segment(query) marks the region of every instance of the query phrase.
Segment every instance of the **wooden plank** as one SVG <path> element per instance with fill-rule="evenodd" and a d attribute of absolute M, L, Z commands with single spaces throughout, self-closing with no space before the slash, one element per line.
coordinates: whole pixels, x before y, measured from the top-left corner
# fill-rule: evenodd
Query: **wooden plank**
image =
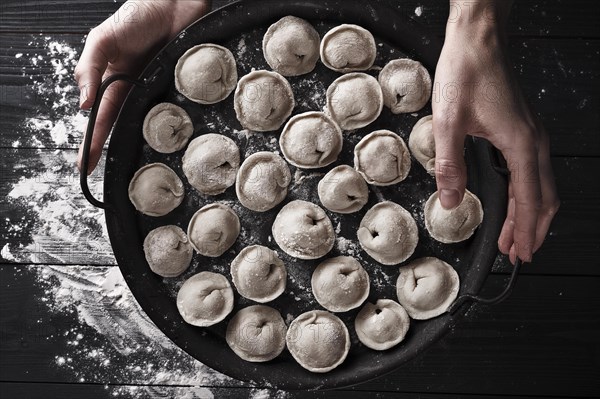
<path fill-rule="evenodd" d="M 80 191 L 78 173 L 73 167 L 77 152 L 69 150 L 0 149 L 0 195 L 8 199 L 2 205 L 5 218 L 0 219 L 0 228 L 5 234 L 11 256 L 3 256 L 6 261 L 30 263 L 82 264 L 115 265 L 111 247 L 103 228 L 104 214 L 87 203 Z M 534 258 L 534 262 L 522 271 L 527 274 L 549 274 L 600 275 L 598 255 L 600 251 L 600 233 L 596 226 L 600 217 L 600 183 L 590 171 L 600 170 L 600 158 L 554 158 L 553 163 L 562 207 L 552 226 L 546 244 Z M 102 164 L 89 180 L 97 193 L 102 191 Z M 505 261 L 499 261 L 495 270 L 508 273 L 513 268 Z"/>
<path fill-rule="evenodd" d="M 52 35 L 48 36 L 12 34 L 0 35 L 0 104 L 3 110 L 3 117 L 0 121 L 0 147 L 17 147 L 76 148 L 79 144 L 85 124 L 85 116 L 78 112 L 78 89 L 72 77 L 72 72 L 83 46 L 81 35 Z M 541 117 L 550 135 L 552 154 L 558 156 L 600 156 L 600 116 L 595 110 L 600 108 L 600 99 L 597 95 L 600 90 L 600 40 L 532 39 L 515 39 L 511 42 L 510 53 L 525 94 Z"/>
<path fill-rule="evenodd" d="M 451 393 L 458 395 L 509 395 L 570 396 L 577 397 L 594 396 L 600 389 L 598 374 L 600 346 L 597 339 L 600 329 L 597 307 L 600 299 L 599 277 L 523 276 L 509 299 L 497 306 L 476 308 L 444 338 L 421 356 L 388 375 L 352 388 L 357 391 Z M 15 382 L 71 383 L 81 381 L 92 384 L 120 384 L 181 385 L 181 381 L 171 376 L 175 373 L 186 379 L 185 385 L 216 387 L 230 387 L 238 384 L 230 379 L 207 378 L 204 370 L 189 377 L 190 370 L 196 370 L 191 362 L 175 350 L 161 347 L 164 338 L 150 331 L 146 334 L 132 334 L 127 345 L 132 351 L 119 353 L 107 336 L 99 334 L 84 321 L 94 319 L 83 311 L 81 295 L 93 295 L 91 291 L 60 293 L 58 283 L 43 284 L 44 266 L 33 266 L 19 270 L 5 265 L 0 267 L 0 334 L 0 380 Z M 505 276 L 494 275 L 488 280 L 487 293 L 497 291 L 505 281 Z M 66 308 L 57 311 L 55 301 L 57 293 L 64 299 Z M 101 348 L 100 359 L 89 355 L 92 348 Z M 155 365 L 152 370 L 135 371 L 136 366 L 148 367 L 148 363 Z M 100 303 L 98 309 L 111 308 L 105 303 Z M 60 362 L 62 356 L 73 358 Z M 133 316 L 128 322 L 135 323 Z"/>
<path fill-rule="evenodd" d="M 100 23 L 118 9 L 122 1 L 114 2 L 110 0 L 88 0 L 82 1 L 70 0 L 33 1 L 3 0 L 2 5 L 2 17 L 0 21 L 0 32 L 42 32 L 47 33 L 86 32 Z M 585 0 L 527 0 L 514 3 L 508 32 L 512 35 L 543 36 L 596 37 L 600 35 L 596 19 L 597 7 L 594 2 Z M 387 0 L 402 14 L 419 20 L 434 33 L 443 34 L 450 12 L 448 1 L 426 0 L 405 0 L 401 2 Z M 219 7 L 232 1 L 231 0 L 213 0 L 213 7 Z M 452 18 L 458 11 L 452 10 Z"/>
<path fill-rule="evenodd" d="M 21 397 L 32 399 L 46 399 L 50 398 L 73 399 L 107 399 L 117 397 L 121 399 L 149 397 L 156 398 L 179 398 L 183 397 L 191 399 L 234 399 L 238 398 L 261 399 L 275 398 L 282 399 L 319 399 L 323 398 L 334 399 L 365 399 L 365 394 L 369 393 L 369 398 L 389 399 L 398 398 L 399 394 L 404 399 L 445 399 L 456 398 L 456 394 L 442 394 L 424 393 L 363 391 L 341 390 L 317 391 L 283 391 L 267 388 L 211 388 L 187 386 L 176 387 L 162 386 L 114 385 L 87 384 L 83 383 L 74 384 L 30 383 L 6 383 L 0 383 L 0 397 L 6 398 Z M 498 397 L 494 395 L 477 395 L 481 399 L 493 399 Z M 536 398 L 532 396 L 511 396 L 511 399 L 523 399 Z"/>

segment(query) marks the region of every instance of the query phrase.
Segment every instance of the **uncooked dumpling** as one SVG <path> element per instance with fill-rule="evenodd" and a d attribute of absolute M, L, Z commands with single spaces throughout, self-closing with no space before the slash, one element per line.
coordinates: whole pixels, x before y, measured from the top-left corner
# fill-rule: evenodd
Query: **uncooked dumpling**
<path fill-rule="evenodd" d="M 405 266 L 400 267 L 400 274 L 398 278 L 396 287 L 399 302 L 413 319 L 424 320 L 432 318 L 444 313 L 456 298 L 459 290 L 459 278 L 457 273 L 448 263 L 433 257 L 425 257 L 414 261 Z"/>
<path fill-rule="evenodd" d="M 172 153 L 183 149 L 192 135 L 194 130 L 192 122 L 186 111 L 182 108 L 174 104 L 168 103 L 160 103 L 152 108 L 145 117 L 143 125 L 143 135 L 149 146 L 159 153 Z"/>
<path fill-rule="evenodd" d="M 192 186 L 205 195 L 215 195 L 223 193 L 226 189 L 234 184 L 240 163 L 240 154 L 237 145 L 229 138 L 219 134 L 209 133 L 201 136 L 193 140 L 188 147 L 183 157 L 183 171 Z"/>
<path fill-rule="evenodd" d="M 237 118 L 244 128 L 255 131 L 273 131 L 280 128 L 291 114 L 295 105 L 293 93 L 290 85 L 286 79 L 278 73 L 264 70 L 258 70 L 250 73 L 241 78 L 235 91 L 234 106 Z"/>
<path fill-rule="evenodd" d="M 284 128 L 279 141 L 282 152 L 287 161 L 293 165 L 298 167 L 307 169 L 324 167 L 336 161 L 343 145 L 343 139 L 342 132 L 335 122 L 329 117 L 321 112 L 309 112 L 297 115 L 290 119 Z"/>
<path fill-rule="evenodd" d="M 343 322 L 336 316 L 326 311 L 313 310 L 302 314 L 292 321 L 287 332 L 286 341 L 288 349 L 296 361 L 304 368 L 312 372 L 325 373 L 339 366 L 346 358 L 350 348 L 350 339 L 348 331 Z"/>
<path fill-rule="evenodd" d="M 388 130 L 378 130 L 366 136 L 355 146 L 354 155 L 354 161 L 356 170 L 363 176 L 367 183 L 378 186 L 388 186 L 402 181 L 408 176 L 411 166 L 411 160 L 409 151 L 403 139 L 395 133 Z"/>
<path fill-rule="evenodd" d="M 236 184 L 236 193 L 241 204 L 247 208 L 259 212 L 263 212 L 272 209 L 284 200 L 287 195 L 289 185 L 291 181 L 291 173 L 287 164 L 281 157 L 271 152 L 258 152 L 247 158 L 243 163 L 239 171 Z"/>
<path fill-rule="evenodd" d="M 260 303 L 268 302 L 278 297 L 285 290 L 287 273 L 286 269 L 282 260 L 278 257 L 276 252 L 266 247 L 258 245 L 253 245 L 243 249 L 231 263 L 231 272 L 233 283 L 240 295 L 244 297 Z"/>
<path fill-rule="evenodd" d="M 278 311 L 270 307 L 262 305 L 254 305 L 242 309 L 234 316 L 228 324 L 226 334 L 226 340 L 229 346 L 238 356 L 244 360 L 252 362 L 265 362 L 273 359 L 279 355 L 285 347 L 286 330 L 287 330 L 284 320 Z"/>
<path fill-rule="evenodd" d="M 408 314 L 402 306 L 393 300 L 387 299 L 379 299 L 375 304 L 367 303 L 358 314 L 355 320 L 355 330 L 360 341 L 366 346 L 371 349 L 378 350 L 386 350 L 400 343 L 405 337 L 410 325 L 410 319 Z"/>
<path fill-rule="evenodd" d="M 213 104 L 224 100 L 235 89 L 238 77 L 235 59 L 231 51 L 224 47 L 214 44 L 200 44 L 189 49 L 179 60 L 175 68 L 175 85 L 177 90 L 189 99 L 200 104 Z"/>
<path fill-rule="evenodd" d="M 373 35 L 365 29 L 357 25 L 347 24 L 343 24 L 332 29 L 324 36 L 321 44 L 320 53 L 322 61 L 327 67 L 335 71 L 343 73 L 357 71 L 363 71 L 369 69 L 374 63 L 376 56 L 376 45 Z"/>
<path fill-rule="evenodd" d="M 319 198 L 324 207 L 334 212 L 345 214 L 357 212 L 368 202 L 369 193 L 367 184 L 361 175 L 353 168 L 347 165 L 341 165 L 334 168 L 325 175 L 318 185 L 318 192 Z"/>
<path fill-rule="evenodd" d="M 213 203 L 205 206 L 196 212 L 191 219 L 188 228 L 188 237 L 195 250 L 202 255 L 209 257 L 219 257 L 233 245 L 237 238 L 240 232 L 240 225 L 239 218 L 231 208 L 225 205 L 217 203 Z"/>
<path fill-rule="evenodd" d="M 376 205 L 367 212 L 361 222 L 357 234 L 361 247 L 375 260 L 385 265 L 394 265 L 403 262 L 411 256 L 417 246 L 418 240 L 418 229 L 415 221 L 410 213 L 400 205 L 389 201 L 385 201 Z"/>
<path fill-rule="evenodd" d="M 182 318 L 189 324 L 200 327 L 205 327 L 213 325 L 221 321 L 232 311 L 234 303 L 234 298 L 233 291 L 228 281 L 223 275 L 210 272 L 200 272 L 187 279 L 179 290 L 177 297 L 177 307 Z"/>
<path fill-rule="evenodd" d="M 410 135 L 408 144 L 411 152 L 416 159 L 426 170 L 431 175 L 435 175 L 435 142 L 432 127 L 432 115 L 428 115 L 419 120 L 414 126 Z"/>
<path fill-rule="evenodd" d="M 383 97 L 381 89 L 376 79 L 369 75 L 362 73 L 351 73 L 342 76 L 334 81 L 329 87 L 326 94 L 327 111 L 334 121 L 344 130 L 351 130 L 361 128 L 366 126 L 378 118 L 383 108 Z"/>
<path fill-rule="evenodd" d="M 146 259 L 152 271 L 157 274 L 163 277 L 176 277 L 185 271 L 189 266 L 192 259 L 193 249 L 184 231 L 176 225 L 167 225 L 155 229 L 149 232 L 144 241 L 143 246 Z"/>
<path fill-rule="evenodd" d="M 312 203 L 299 200 L 291 202 L 284 206 L 278 214 L 273 224 L 272 229 L 273 236 L 276 242 L 283 251 L 292 256 L 301 259 L 317 259 L 327 254 L 333 247 L 335 240 L 335 233 L 331 221 L 323 210 L 318 206 Z"/>
<path fill-rule="evenodd" d="M 128 193 L 130 200 L 137 210 L 148 216 L 163 216 L 169 213 L 181 204 L 185 195 L 184 185 L 175 172 L 166 165 L 159 163 L 154 163 L 145 166 L 138 170 L 134 175 L 129 185 Z"/>
<path fill-rule="evenodd" d="M 369 282 L 369 276 L 365 270 L 355 258 L 346 256 L 341 256 L 332 258 L 326 260 L 319 265 L 312 274 L 311 283 L 313 293 L 318 303 L 329 311 L 336 312 L 345 312 L 360 306 L 368 296 L 370 291 Z"/>
<path fill-rule="evenodd" d="M 308 73 L 314 69 L 319 58 L 319 50 L 320 38 L 318 33 L 311 24 L 304 20 L 293 16 L 286 16 L 269 27 L 263 39 L 263 51 L 265 59 L 271 68 L 284 76 L 296 76 Z"/>
<path fill-rule="evenodd" d="M 379 75 L 379 82 L 383 91 L 383 95 L 385 104 L 395 114 L 416 112 L 423 108 L 427 103 L 430 98 L 432 89 L 431 78 L 426 68 L 420 63 L 416 61 L 408 59 L 398 59 L 389 62 L 381 71 Z"/>
<path fill-rule="evenodd" d="M 475 230 L 481 223 L 483 219 L 484 213 L 480 200 L 471 191 L 466 190 L 462 202 L 456 208 L 449 210 L 444 209 L 439 200 L 437 191 L 431 195 L 425 205 L 424 212 L 426 227 L 432 237 L 437 240 L 443 243 L 455 243 L 463 241 L 471 237 Z"/>

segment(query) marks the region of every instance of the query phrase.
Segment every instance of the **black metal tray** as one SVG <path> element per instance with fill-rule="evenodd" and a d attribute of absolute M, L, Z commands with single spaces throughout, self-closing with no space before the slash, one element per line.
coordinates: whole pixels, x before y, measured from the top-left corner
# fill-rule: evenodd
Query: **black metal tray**
<path fill-rule="evenodd" d="M 431 113 L 430 105 L 413 115 L 394 115 L 386 108 L 376 122 L 358 131 L 344 134 L 344 148 L 337 163 L 321 170 L 301 171 L 290 165 L 294 177 L 288 198 L 273 210 L 262 214 L 246 210 L 237 201 L 233 187 L 218 197 L 201 197 L 187 182 L 181 168 L 182 151 L 169 155 L 159 154 L 148 147 L 142 136 L 142 123 L 146 114 L 154 104 L 167 101 L 180 105 L 190 114 L 195 126 L 194 137 L 211 132 L 225 134 L 238 144 L 243 159 L 260 150 L 277 151 L 279 131 L 270 133 L 250 133 L 244 131 L 235 117 L 232 95 L 220 104 L 204 106 L 189 101 L 175 90 L 173 73 L 176 62 L 187 49 L 199 43 L 217 43 L 230 49 L 236 58 L 240 77 L 254 69 L 270 69 L 262 56 L 262 37 L 271 23 L 286 15 L 293 15 L 309 20 L 322 35 L 331 28 L 342 23 L 359 24 L 373 33 L 379 46 L 375 66 L 383 67 L 389 60 L 406 56 L 422 62 L 433 75 L 441 45 L 414 21 L 379 1 L 364 2 L 355 0 L 263 2 L 258 0 L 237 2 L 211 13 L 186 29 L 151 61 L 138 81 L 118 75 L 104 82 L 98 97 L 112 81 L 124 78 L 136 84 L 128 95 L 116 123 L 109 146 L 105 172 L 104 203 L 94 199 L 87 188 L 86 167 L 82 173 L 82 189 L 92 204 L 105 208 L 109 236 L 118 264 L 135 298 L 154 323 L 176 344 L 206 365 L 235 378 L 285 389 L 316 389 L 352 385 L 387 373 L 421 352 L 446 333 L 468 306 L 454 306 L 453 311 L 428 321 L 413 321 L 405 341 L 392 349 L 382 352 L 372 351 L 358 342 L 352 323 L 358 310 L 337 314 L 348 325 L 352 341 L 351 353 L 341 366 L 326 374 L 310 373 L 299 366 L 286 350 L 272 362 L 252 363 L 240 360 L 227 345 L 224 338 L 227 320 L 213 327 L 199 328 L 186 324 L 177 311 L 175 298 L 178 288 L 187 277 L 204 270 L 219 272 L 231 280 L 228 264 L 244 246 L 260 243 L 278 251 L 288 268 L 288 284 L 285 294 L 269 304 L 279 310 L 287 321 L 310 309 L 320 309 L 310 290 L 310 274 L 321 260 L 303 261 L 289 257 L 279 249 L 270 236 L 271 224 L 282 205 L 294 199 L 303 199 L 319 203 L 315 186 L 326 171 L 339 164 L 352 164 L 352 148 L 363 136 L 376 129 L 389 129 L 399 134 L 407 141 L 412 127 L 419 118 Z M 370 188 L 370 200 L 363 210 L 353 215 L 328 213 L 341 238 L 328 256 L 355 255 L 370 274 L 371 282 L 370 302 L 381 298 L 396 299 L 395 282 L 399 272 L 397 266 L 383 266 L 372 260 L 358 245 L 356 229 L 365 211 L 381 200 L 392 200 L 404 206 L 415 218 L 419 227 L 419 245 L 411 259 L 434 255 L 453 265 L 461 277 L 460 304 L 478 293 L 491 269 L 497 250 L 496 242 L 505 216 L 507 182 L 496 163 L 489 144 L 483 140 L 468 139 L 465 152 L 469 178 L 468 186 L 483 202 L 485 219 L 473 238 L 461 244 L 445 245 L 430 238 L 424 227 L 422 207 L 429 195 L 435 191 L 435 180 L 415 161 L 405 182 L 390 187 Z M 195 254 L 192 265 L 184 275 L 174 279 L 164 279 L 151 272 L 144 257 L 142 242 L 148 232 L 161 225 L 176 224 L 186 230 L 189 219 L 201 206 L 214 201 L 227 203 L 239 214 L 243 231 L 232 249 L 219 259 L 209 259 Z M 129 200 L 127 192 L 129 181 L 139 167 L 152 162 L 162 162 L 173 168 L 186 184 L 186 197 L 182 205 L 167 216 L 154 218 L 137 213 Z M 294 114 L 324 108 L 326 87 L 339 75 L 319 63 L 311 74 L 289 78 L 297 103 Z M 87 136 L 90 142 L 98 104 L 94 104 Z M 252 303 L 236 294 L 235 311 Z M 367 72 L 376 76 L 377 70 Z"/>

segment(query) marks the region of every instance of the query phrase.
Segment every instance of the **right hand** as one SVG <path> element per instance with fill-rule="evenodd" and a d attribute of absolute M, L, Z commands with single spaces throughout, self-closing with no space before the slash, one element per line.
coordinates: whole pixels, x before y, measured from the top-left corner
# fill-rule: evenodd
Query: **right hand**
<path fill-rule="evenodd" d="M 182 30 L 209 11 L 211 7 L 211 0 L 200 0 L 183 2 L 166 0 L 140 1 L 131 0 L 124 3 L 114 14 L 89 32 L 83 52 L 75 69 L 75 77 L 80 90 L 80 109 L 90 109 L 96 99 L 96 93 L 103 79 L 118 73 L 124 73 L 136 78 L 143 68 L 156 53 Z M 122 82 L 115 82 L 105 91 L 96 121 L 90 150 L 89 173 L 93 171 L 99 161 L 105 143 L 129 89 L 129 84 Z M 81 170 L 82 146 L 80 146 L 77 164 Z"/>

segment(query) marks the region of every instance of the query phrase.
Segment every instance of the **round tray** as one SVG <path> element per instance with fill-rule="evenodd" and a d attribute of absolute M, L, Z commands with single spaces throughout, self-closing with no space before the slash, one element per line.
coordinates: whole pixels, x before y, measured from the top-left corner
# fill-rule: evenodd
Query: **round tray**
<path fill-rule="evenodd" d="M 393 115 L 386 107 L 378 120 L 365 128 L 344 134 L 344 146 L 338 162 L 320 170 L 302 171 L 290 165 L 293 177 L 290 193 L 284 202 L 270 212 L 258 213 L 243 208 L 236 199 L 234 187 L 218 197 L 203 197 L 189 185 L 181 169 L 182 151 L 168 155 L 156 153 L 142 139 L 142 125 L 145 115 L 157 103 L 170 102 L 183 107 L 191 116 L 195 128 L 194 137 L 214 131 L 232 138 L 240 148 L 242 159 L 260 150 L 279 151 L 277 139 L 281 130 L 269 133 L 255 133 L 244 131 L 235 117 L 232 95 L 221 103 L 204 107 L 189 101 L 175 90 L 173 72 L 178 59 L 188 48 L 201 43 L 216 43 L 229 48 L 236 58 L 240 78 L 254 69 L 270 69 L 262 56 L 262 37 L 272 23 L 289 14 L 309 20 L 322 36 L 329 29 L 342 23 L 355 23 L 371 31 L 378 45 L 378 54 L 375 65 L 381 67 L 391 59 L 407 57 L 423 62 L 432 76 L 441 46 L 415 22 L 379 1 L 336 0 L 332 1 L 270 2 L 266 8 L 263 1 L 241 1 L 212 12 L 189 27 L 161 51 L 145 70 L 140 79 L 144 84 L 133 88 L 124 103 L 113 132 L 108 151 L 105 174 L 104 204 L 93 200 L 94 205 L 105 206 L 108 231 L 117 262 L 134 296 L 151 319 L 174 343 L 205 364 L 234 378 L 285 389 L 306 389 L 329 388 L 351 385 L 379 376 L 396 368 L 425 349 L 450 329 L 457 316 L 468 310 L 465 305 L 456 313 L 443 315 L 428 321 L 413 321 L 404 342 L 391 349 L 381 352 L 371 350 L 359 343 L 352 322 L 359 309 L 337 315 L 348 325 L 352 342 L 349 356 L 341 366 L 326 374 L 310 373 L 298 365 L 287 351 L 268 363 L 251 363 L 240 359 L 227 345 L 224 337 L 227 323 L 236 311 L 253 303 L 236 294 L 234 312 L 223 322 L 208 328 L 198 328 L 185 323 L 178 313 L 175 300 L 178 289 L 185 279 L 198 272 L 208 270 L 224 274 L 230 281 L 229 264 L 238 252 L 247 245 L 262 244 L 278 251 L 288 269 L 288 284 L 284 294 L 268 305 L 279 310 L 288 323 L 304 311 L 321 308 L 312 295 L 309 276 L 321 260 L 303 261 L 287 256 L 273 241 L 270 233 L 272 221 L 283 205 L 296 198 L 319 203 L 315 186 L 326 171 L 339 164 L 353 165 L 353 147 L 365 135 L 377 129 L 390 129 L 407 140 L 412 127 L 418 119 L 431 113 L 430 104 L 418 113 L 406 115 Z M 395 284 L 399 271 L 397 266 L 383 266 L 371 259 L 358 245 L 356 229 L 365 212 L 381 200 L 394 200 L 412 213 L 419 227 L 419 245 L 410 260 L 424 256 L 436 256 L 453 265 L 461 278 L 460 294 L 477 294 L 490 270 L 497 252 L 496 242 L 504 218 L 506 206 L 506 180 L 496 169 L 489 144 L 482 140 L 468 139 L 465 152 L 469 178 L 468 187 L 483 201 L 485 220 L 471 239 L 461 244 L 445 245 L 431 239 L 424 227 L 422 207 L 427 198 L 436 190 L 435 181 L 418 163 L 413 162 L 409 177 L 402 183 L 389 187 L 370 187 L 370 202 L 357 214 L 343 215 L 327 212 L 337 230 L 337 245 L 325 258 L 341 255 L 355 255 L 369 273 L 371 281 L 370 301 L 385 298 L 396 299 Z M 193 212 L 211 201 L 229 204 L 240 217 L 242 232 L 233 247 L 219 259 L 209 259 L 196 254 L 188 271 L 178 278 L 164 279 L 150 272 L 141 245 L 149 230 L 163 225 L 176 224 L 185 230 Z M 142 166 L 153 162 L 162 162 L 174 169 L 186 186 L 186 197 L 182 205 L 166 216 L 157 218 L 144 216 L 135 210 L 128 197 L 128 185 L 134 173 Z M 324 108 L 326 87 L 339 75 L 319 63 L 314 71 L 307 75 L 289 78 L 297 103 L 294 114 Z M 377 70 L 367 72 L 376 76 Z"/>

